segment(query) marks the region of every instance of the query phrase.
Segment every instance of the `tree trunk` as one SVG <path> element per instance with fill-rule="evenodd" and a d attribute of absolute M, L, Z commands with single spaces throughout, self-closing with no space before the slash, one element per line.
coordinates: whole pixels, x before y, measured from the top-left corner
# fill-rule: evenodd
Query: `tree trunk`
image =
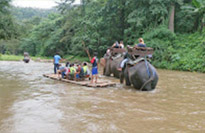
<path fill-rule="evenodd" d="M 123 41 L 124 40 L 124 36 L 125 22 L 125 0 L 122 0 L 121 3 L 120 17 L 120 26 L 121 30 L 120 33 L 121 31 L 120 37 L 120 41 Z"/>
<path fill-rule="evenodd" d="M 202 17 L 200 30 L 201 34 L 205 25 L 204 18 L 205 20 L 205 18 Z"/>
<path fill-rule="evenodd" d="M 169 21 L 169 29 L 170 31 L 174 32 L 174 23 L 175 9 L 175 5 L 173 4 L 172 3 L 171 10 Z"/>

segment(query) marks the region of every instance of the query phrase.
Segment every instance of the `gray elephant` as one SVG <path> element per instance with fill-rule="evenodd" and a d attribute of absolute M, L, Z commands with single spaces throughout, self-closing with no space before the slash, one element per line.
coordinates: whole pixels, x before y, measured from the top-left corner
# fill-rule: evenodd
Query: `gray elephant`
<path fill-rule="evenodd" d="M 24 52 L 24 57 L 23 61 L 26 63 L 29 63 L 30 60 L 28 52 Z"/>
<path fill-rule="evenodd" d="M 127 86 L 131 86 L 131 83 L 136 89 L 144 91 L 149 91 L 154 90 L 157 84 L 158 80 L 158 75 L 156 70 L 148 61 L 144 60 L 143 60 L 133 65 L 130 66 L 129 63 L 126 64 L 122 71 L 121 78 L 120 76 L 120 81 L 122 84 L 125 77 L 126 84 Z"/>
<path fill-rule="evenodd" d="M 112 73 L 114 76 L 115 77 L 120 78 L 121 73 L 118 69 L 122 60 L 123 60 L 124 56 L 124 54 L 126 50 L 121 48 L 111 48 L 110 50 L 109 48 L 104 56 L 104 58 L 102 58 L 100 62 L 102 63 L 100 64 L 104 67 L 103 71 L 103 75 L 110 76 Z"/>
<path fill-rule="evenodd" d="M 123 56 L 121 55 L 116 56 L 118 57 L 108 58 L 104 58 L 105 60 L 105 64 L 103 72 L 104 75 L 109 76 L 112 74 L 115 76 L 113 77 L 120 78 L 120 71 L 118 69 L 120 64 L 123 59 Z"/>

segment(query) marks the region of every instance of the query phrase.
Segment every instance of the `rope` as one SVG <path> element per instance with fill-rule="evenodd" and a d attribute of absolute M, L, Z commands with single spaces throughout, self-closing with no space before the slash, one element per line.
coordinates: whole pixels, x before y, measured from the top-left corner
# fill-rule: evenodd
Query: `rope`
<path fill-rule="evenodd" d="M 155 73 L 153 70 L 153 75 L 150 79 L 151 74 L 150 76 L 150 73 L 147 61 L 146 56 L 145 58 L 145 63 L 148 75 L 149 76 L 149 80 L 144 83 L 140 89 L 141 91 L 145 86 L 146 85 L 153 80 Z"/>
<path fill-rule="evenodd" d="M 147 61 L 146 56 L 145 58 L 145 63 L 147 71 L 149 77 L 149 79 L 151 75 L 150 74 L 150 73 Z"/>

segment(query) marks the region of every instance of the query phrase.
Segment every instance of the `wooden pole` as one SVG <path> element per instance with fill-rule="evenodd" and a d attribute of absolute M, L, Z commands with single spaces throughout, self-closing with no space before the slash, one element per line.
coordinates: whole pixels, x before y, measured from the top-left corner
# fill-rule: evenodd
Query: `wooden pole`
<path fill-rule="evenodd" d="M 86 47 L 84 41 L 82 41 L 83 47 L 86 52 L 88 56 L 90 61 L 91 61 L 91 57 L 89 51 Z"/>

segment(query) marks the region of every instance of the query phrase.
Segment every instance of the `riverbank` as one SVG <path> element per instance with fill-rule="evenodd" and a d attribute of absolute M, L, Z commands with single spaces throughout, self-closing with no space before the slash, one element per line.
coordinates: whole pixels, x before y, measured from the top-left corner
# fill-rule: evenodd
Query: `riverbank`
<path fill-rule="evenodd" d="M 23 56 L 11 55 L 4 55 L 0 54 L 0 61 L 19 61 L 23 59 Z"/>
<path fill-rule="evenodd" d="M 24 56 L 20 55 L 8 55 L 0 54 L 0 61 L 19 61 L 23 60 Z M 52 61 L 52 58 L 46 57 L 35 57 L 31 56 L 30 58 L 35 61 L 43 61 L 48 62 Z"/>
<path fill-rule="evenodd" d="M 155 57 L 152 62 L 152 63 L 156 68 L 170 70 L 184 71 L 195 72 L 199 72 L 203 73 L 205 72 L 205 68 L 204 60 L 202 57 L 204 57 L 202 53 L 204 53 L 203 50 L 203 46 L 201 50 L 200 48 L 200 44 L 198 47 L 194 48 L 191 50 L 187 47 L 179 48 L 183 46 L 182 45 L 176 43 L 175 46 L 178 45 L 178 46 L 176 47 L 181 49 L 177 49 L 177 52 L 173 52 L 176 53 L 172 55 L 171 57 L 172 60 L 167 61 L 167 60 L 158 61 L 156 57 L 158 57 L 155 53 Z M 67 61 L 76 63 L 85 62 L 89 62 L 89 58 L 87 57 L 74 56 L 68 55 L 70 56 L 64 56 L 63 59 L 65 59 L 61 62 L 66 63 Z M 22 61 L 22 60 L 24 57 L 20 55 L 1 55 L 0 53 L 0 61 Z M 31 57 L 30 56 L 31 60 L 38 62 L 53 62 L 53 58 L 51 57 Z M 197 58 L 196 56 L 201 54 L 201 57 L 202 58 Z M 200 54 L 196 54 L 199 52 Z M 198 52 L 197 50 L 198 48 Z"/>
<path fill-rule="evenodd" d="M 8 55 L 0 54 L 0 61 L 19 61 L 23 60 L 24 57 L 21 55 Z M 66 61 L 75 62 L 82 62 L 86 61 L 89 62 L 89 61 L 88 57 L 72 56 L 67 56 L 63 57 L 64 61 L 62 62 L 68 62 Z M 34 61 L 41 62 L 52 62 L 53 60 L 53 58 L 51 57 L 35 57 L 31 56 L 30 58 Z"/>

